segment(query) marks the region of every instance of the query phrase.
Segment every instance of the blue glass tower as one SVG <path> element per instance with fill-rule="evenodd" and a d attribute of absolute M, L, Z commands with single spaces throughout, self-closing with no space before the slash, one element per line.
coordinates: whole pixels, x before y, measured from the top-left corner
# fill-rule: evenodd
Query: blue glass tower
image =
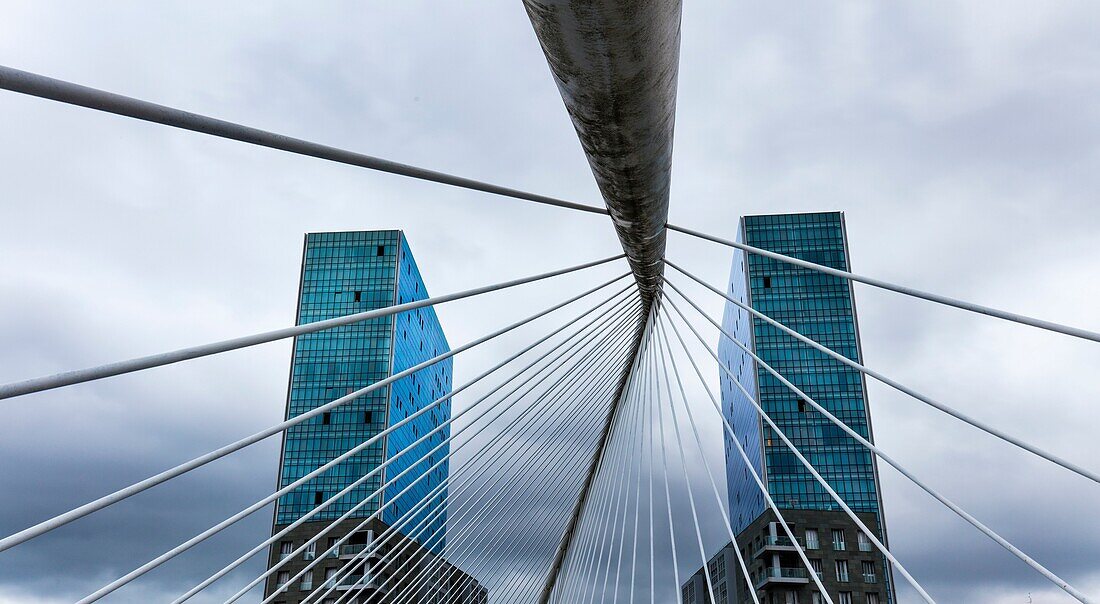
<path fill-rule="evenodd" d="M 745 391 L 756 400 L 844 500 L 885 541 L 877 466 L 874 456 L 756 363 L 742 348 L 723 336 L 719 344 L 719 357 Z M 727 295 L 851 359 L 861 360 L 859 335 L 851 285 L 847 280 L 735 249 Z M 769 427 L 727 373 L 720 372 L 723 411 L 777 506 L 809 531 L 806 544 L 818 543 L 819 535 L 839 535 L 841 551 L 847 546 L 843 535 L 859 536 L 860 551 L 871 554 L 866 539 L 828 494 Z M 865 438 L 873 439 L 863 374 L 800 342 L 727 301 L 722 327 L 795 385 Z M 844 219 L 841 212 L 748 216 L 740 220 L 737 240 L 749 245 L 842 270 L 850 269 Z M 731 525 L 750 542 L 770 530 L 774 541 L 775 526 L 767 527 L 765 498 L 727 434 L 725 442 Z M 838 564 L 871 564 L 860 568 L 876 582 L 868 585 L 867 601 L 893 601 L 889 573 L 874 571 L 885 561 L 840 556 Z M 766 545 L 761 552 L 766 566 L 785 564 L 778 554 L 771 560 Z M 840 585 L 841 600 L 851 596 L 850 585 Z M 875 585 L 885 585 L 885 593 L 875 594 Z"/>
<path fill-rule="evenodd" d="M 434 309 L 424 308 L 301 336 L 294 343 L 286 417 L 293 417 L 450 350 Z M 426 298 L 428 293 L 402 231 L 310 233 L 305 236 L 297 321 L 302 324 Z M 433 454 L 419 459 L 450 436 L 448 426 L 409 452 L 399 453 L 450 417 L 450 400 L 445 400 L 433 410 L 393 432 L 374 445 L 279 499 L 275 514 L 275 530 L 279 530 L 387 460 L 394 460 L 379 474 L 310 519 L 319 530 L 412 465 L 413 469 L 373 501 L 356 511 L 353 518 L 366 518 L 388 503 L 380 518 L 392 526 L 448 477 L 447 460 L 428 471 L 449 453 L 446 444 Z M 284 436 L 279 481 L 281 488 L 451 392 L 453 367 L 449 358 L 288 430 Z M 422 518 L 437 511 L 442 512 L 420 535 L 436 535 L 424 545 L 437 554 L 444 551 L 447 491 L 444 487 L 407 526 L 410 530 Z M 402 496 L 397 494 L 426 473 L 427 477 Z"/>

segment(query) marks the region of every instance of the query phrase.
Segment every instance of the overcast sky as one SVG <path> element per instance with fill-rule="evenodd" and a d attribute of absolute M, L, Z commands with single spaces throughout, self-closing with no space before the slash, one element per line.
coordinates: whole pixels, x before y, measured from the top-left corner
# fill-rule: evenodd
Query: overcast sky
<path fill-rule="evenodd" d="M 958 1 L 915 2 L 691 2 L 685 7 L 670 221 L 731 238 L 742 214 L 821 210 L 845 210 L 855 271 L 1084 328 L 1100 329 L 1100 102 L 1100 6 L 1093 2 Z M 451 292 L 619 253 L 607 218 L 503 199 L 294 156 L 8 93 L 0 97 L 0 383 L 292 324 L 304 231 L 404 228 L 431 292 Z M 520 1 L 253 4 L 200 2 L 7 2 L 0 23 L 0 63 L 315 141 L 581 202 L 600 204 L 600 197 Z M 281 420 L 290 347 L 284 342 L 0 403 L 0 534 L 6 535 Z M 1098 345 L 856 286 L 865 360 L 893 377 L 1093 470 L 1100 469 Z M 870 396 L 878 444 L 1016 544 L 1084 591 L 1100 596 L 1100 488 L 873 383 Z M 0 604 L 70 602 L 258 499 L 274 488 L 278 444 L 266 442 L 0 555 Z M 883 489 L 893 552 L 939 601 L 991 604 L 1074 601 L 886 467 Z M 621 265 L 443 307 L 438 311 L 452 345 L 468 341 L 624 270 Z M 108 599 L 113 602 L 163 601 L 177 595 L 268 535 L 271 514 L 265 510 Z M 672 233 L 667 253 L 715 284 L 728 275 L 730 250 Z M 528 340 L 519 337 L 477 348 L 455 361 L 456 382 L 467 380 Z M 220 584 L 208 601 L 219 601 L 263 569 L 255 562 Z M 710 550 L 727 541 L 713 508 L 704 520 Z M 721 460 L 720 434 L 712 424 L 703 431 L 712 459 Z M 692 288 L 714 317 L 722 303 Z M 684 554 L 680 570 L 692 572 L 700 561 Z"/>

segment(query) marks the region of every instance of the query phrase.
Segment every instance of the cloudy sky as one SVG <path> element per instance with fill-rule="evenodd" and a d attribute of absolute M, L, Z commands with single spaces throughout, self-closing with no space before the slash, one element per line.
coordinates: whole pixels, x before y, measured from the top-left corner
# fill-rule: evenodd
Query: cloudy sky
<path fill-rule="evenodd" d="M 846 211 L 854 269 L 862 273 L 1086 328 L 1100 329 L 1100 146 L 1100 7 L 1093 2 L 958 1 L 916 2 L 691 2 L 685 9 L 670 221 L 731 237 L 742 214 L 816 210 Z M 303 231 L 403 228 L 432 293 L 449 292 L 616 254 L 619 247 L 607 219 L 421 183 L 5 93 L 0 98 L 0 381 L 5 382 L 292 324 Z M 260 3 L 169 2 L 5 2 L 0 23 L 0 63 L 349 149 L 582 202 L 599 204 L 599 195 L 520 2 Z M 290 348 L 286 342 L 5 402 L 0 432 L 0 533 L 6 535 L 280 420 Z M 858 286 L 857 295 L 867 363 L 958 408 L 1092 469 L 1099 469 L 1098 346 Z M 1100 488 L 874 384 L 870 391 L 878 444 L 1026 551 L 1090 594 L 1100 594 Z M 270 441 L 0 555 L 0 604 L 70 602 L 272 491 L 279 452 Z M 1067 596 L 887 468 L 882 484 L 894 552 L 940 602 L 1071 602 Z M 610 267 L 438 309 L 452 344 L 468 341 L 623 270 Z M 265 510 L 110 598 L 114 602 L 160 601 L 178 594 L 266 536 L 271 519 Z M 716 284 L 727 275 L 730 250 L 670 233 L 668 254 Z M 526 340 L 517 338 L 480 347 L 456 361 L 456 380 L 468 379 Z M 218 602 L 262 569 L 252 563 L 209 597 Z M 713 509 L 705 521 L 710 549 L 726 541 Z M 714 459 L 721 459 L 719 433 L 712 426 L 703 432 Z M 716 317 L 721 303 L 692 288 Z M 684 555 L 681 569 L 694 570 L 700 561 Z"/>

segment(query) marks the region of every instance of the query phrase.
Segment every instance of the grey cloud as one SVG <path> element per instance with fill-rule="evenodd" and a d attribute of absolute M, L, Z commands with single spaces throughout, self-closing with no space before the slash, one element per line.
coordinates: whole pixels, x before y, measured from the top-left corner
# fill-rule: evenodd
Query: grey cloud
<path fill-rule="evenodd" d="M 730 236 L 741 213 L 845 209 L 857 271 L 1078 325 L 1097 326 L 1097 141 L 1096 7 L 1087 3 L 941 3 L 909 7 L 864 2 L 797 6 L 710 2 L 686 6 L 671 220 Z M 317 162 L 4 93 L 0 134 L 0 289 L 0 382 L 286 325 L 292 320 L 302 231 L 404 227 L 432 292 L 447 292 L 617 253 L 618 244 L 603 220 Z M 353 149 L 589 203 L 599 202 L 591 176 L 520 4 L 501 0 L 467 5 L 418 2 L 263 7 L 206 3 L 71 5 L 10 2 L 0 29 L 3 63 Z M 7 534 L 275 422 L 282 414 L 289 347 L 279 344 L 4 403 L 7 414 L 0 432 L 0 532 Z M 1096 385 L 1088 378 L 1098 359 L 1094 347 L 860 287 L 857 294 L 867 362 L 972 414 L 1088 466 L 1095 457 Z M 878 442 L 988 523 L 1083 588 L 1097 591 L 1098 536 L 1088 522 L 1100 496 L 1090 485 L 875 385 L 871 397 Z M 278 452 L 271 441 L 0 556 L 0 602 L 71 601 L 272 491 Z M 1070 599 L 886 469 L 884 489 L 894 551 L 941 601 L 1062 602 Z M 616 273 L 618 266 L 439 309 L 451 343 L 465 342 Z M 113 597 L 110 602 L 163 601 L 187 588 L 268 534 L 267 510 Z M 729 251 L 672 234 L 668 253 L 715 284 L 726 279 Z M 487 577 L 489 583 L 540 582 L 539 564 L 558 537 L 527 529 L 504 541 L 534 544 L 514 576 Z M 728 540 L 699 464 L 688 465 L 708 552 Z M 468 379 L 533 336 L 534 330 L 468 352 L 455 364 L 457 381 Z M 690 513 L 681 495 L 673 512 L 683 574 L 699 566 Z M 255 560 L 208 599 L 218 602 L 262 569 Z M 710 460 L 722 458 L 719 427 L 702 422 Z M 700 418 L 708 411 L 705 395 L 688 374 L 686 385 Z M 521 513 L 547 505 L 536 492 L 523 492 Z M 722 306 L 713 297 L 688 287 L 715 317 Z M 657 583 L 671 593 L 672 565 L 661 564 Z"/>

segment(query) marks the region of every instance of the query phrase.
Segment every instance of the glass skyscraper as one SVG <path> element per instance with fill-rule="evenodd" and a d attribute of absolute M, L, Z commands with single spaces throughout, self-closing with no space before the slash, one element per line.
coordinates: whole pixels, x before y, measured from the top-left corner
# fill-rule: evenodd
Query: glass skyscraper
<path fill-rule="evenodd" d="M 449 350 L 442 328 L 432 307 L 424 308 L 296 337 L 294 342 L 286 416 L 294 417 Z M 427 291 L 402 231 L 309 233 L 305 237 L 297 318 L 298 325 L 426 298 Z M 448 359 L 285 431 L 278 484 L 281 488 L 450 392 L 452 381 L 452 361 Z M 408 453 L 397 453 L 450 417 L 450 401 L 445 401 L 430 412 L 395 431 L 381 441 L 279 499 L 275 514 L 276 530 L 296 520 L 386 460 L 396 457 L 383 471 L 310 519 L 323 526 L 334 520 L 450 436 L 448 426 Z M 449 474 L 446 460 L 409 492 L 394 500 L 398 493 L 448 453 L 447 445 L 417 463 L 416 468 L 352 516 L 361 519 L 371 515 L 388 502 L 393 502 L 382 514 L 382 520 L 391 524 L 418 503 Z M 440 533 L 429 548 L 440 553 L 446 543 L 442 535 L 446 522 L 445 511 L 422 534 Z M 420 513 L 420 518 L 446 506 L 446 488 Z"/>
<path fill-rule="evenodd" d="M 278 479 L 281 488 L 440 399 L 444 399 L 431 410 L 386 436 L 382 440 L 278 499 L 272 532 L 280 531 L 389 459 L 381 473 L 354 489 L 272 545 L 268 565 L 285 564 L 267 582 L 266 593 L 285 593 L 278 603 L 295 604 L 337 579 L 337 572 L 373 541 L 376 535 L 401 522 L 400 531 L 418 543 L 412 546 L 403 536 L 382 546 L 367 564 L 339 581 L 336 594 L 353 589 L 356 603 L 378 589 L 395 594 L 408 587 L 445 552 L 447 487 L 443 487 L 416 514 L 410 512 L 449 477 L 448 444 L 428 453 L 450 438 L 448 425 L 411 450 L 403 450 L 450 418 L 452 359 L 446 359 L 285 431 Z M 427 307 L 296 337 L 294 341 L 286 413 L 286 418 L 294 417 L 449 351 L 449 346 L 433 307 Z M 305 235 L 296 323 L 304 324 L 428 298 L 428 292 L 403 232 L 395 230 L 311 233 Z M 289 554 L 409 467 L 409 472 L 311 546 L 284 563 Z M 285 581 L 350 533 L 346 542 L 323 560 L 298 583 L 289 586 Z M 426 586 L 467 577 L 443 560 Z M 447 602 L 480 602 L 485 590 L 473 581 L 469 587 L 455 592 Z M 403 547 L 401 569 L 374 566 L 381 556 Z M 384 506 L 381 516 L 361 530 L 351 531 Z"/>
<path fill-rule="evenodd" d="M 450 350 L 433 308 L 424 308 L 301 336 L 295 339 L 287 409 L 288 419 Z M 403 233 L 397 230 L 306 234 L 298 313 L 298 325 L 426 298 L 427 291 Z M 359 444 L 451 391 L 452 361 L 448 359 L 286 431 L 279 479 L 282 487 Z M 279 499 L 276 525 L 291 523 L 450 417 L 450 401 L 445 401 L 434 410 L 388 435 L 385 439 Z M 450 436 L 448 426 L 410 452 L 403 454 L 378 475 L 313 517 L 315 521 L 334 520 L 428 451 Z M 382 519 L 389 524 L 408 511 L 448 475 L 446 461 L 383 512 Z M 385 495 L 357 511 L 355 517 L 368 517 L 448 453 L 447 445 L 417 464 L 417 469 L 386 489 Z M 444 505 L 447 496 L 444 489 L 424 514 Z M 426 533 L 445 525 L 445 512 Z M 432 548 L 442 550 L 443 538 Z"/>
<path fill-rule="evenodd" d="M 736 249 L 727 294 L 758 311 L 852 360 L 861 361 L 858 331 L 851 287 L 847 280 Z M 801 399 L 726 337 L 720 339 L 719 356 L 741 383 L 854 511 L 877 513 L 880 507 L 875 459 L 871 453 Z M 863 374 L 829 357 L 727 302 L 722 327 L 752 348 L 759 357 L 863 437 L 871 438 Z M 726 413 L 760 474 L 766 476 L 770 494 L 779 506 L 797 509 L 839 510 L 835 502 L 762 420 L 740 390 L 722 373 L 722 397 Z M 845 228 L 841 212 L 751 216 L 742 218 L 739 239 L 749 245 L 842 270 L 849 270 Z M 764 511 L 764 499 L 739 455 L 727 441 L 728 483 L 731 500 L 731 521 L 739 531 Z"/>
<path fill-rule="evenodd" d="M 764 421 L 734 380 L 753 397 L 867 526 L 886 542 L 876 461 L 872 454 L 755 362 L 752 357 L 728 338 L 719 338 L 719 358 L 732 375 L 720 371 L 723 410 L 752 464 L 804 547 L 835 602 L 893 602 L 889 567 L 849 518 Z M 847 280 L 735 249 L 727 291 L 729 296 L 851 359 L 861 360 L 860 342 L 851 284 Z M 872 439 L 864 375 L 727 302 L 722 328 L 756 353 L 760 358 L 862 436 Z M 821 600 L 790 541 L 777 525 L 754 478 L 727 433 L 725 440 L 730 520 L 749 566 L 752 584 L 771 601 L 815 604 Z M 839 212 L 748 216 L 741 218 L 736 239 L 749 245 L 842 270 L 850 270 L 844 216 Z M 737 587 L 727 586 L 738 602 L 749 601 L 743 577 Z M 722 551 L 711 562 L 712 572 L 735 559 Z M 688 582 L 684 594 L 697 592 L 700 585 Z M 730 566 L 730 576 L 740 576 L 740 570 Z"/>

